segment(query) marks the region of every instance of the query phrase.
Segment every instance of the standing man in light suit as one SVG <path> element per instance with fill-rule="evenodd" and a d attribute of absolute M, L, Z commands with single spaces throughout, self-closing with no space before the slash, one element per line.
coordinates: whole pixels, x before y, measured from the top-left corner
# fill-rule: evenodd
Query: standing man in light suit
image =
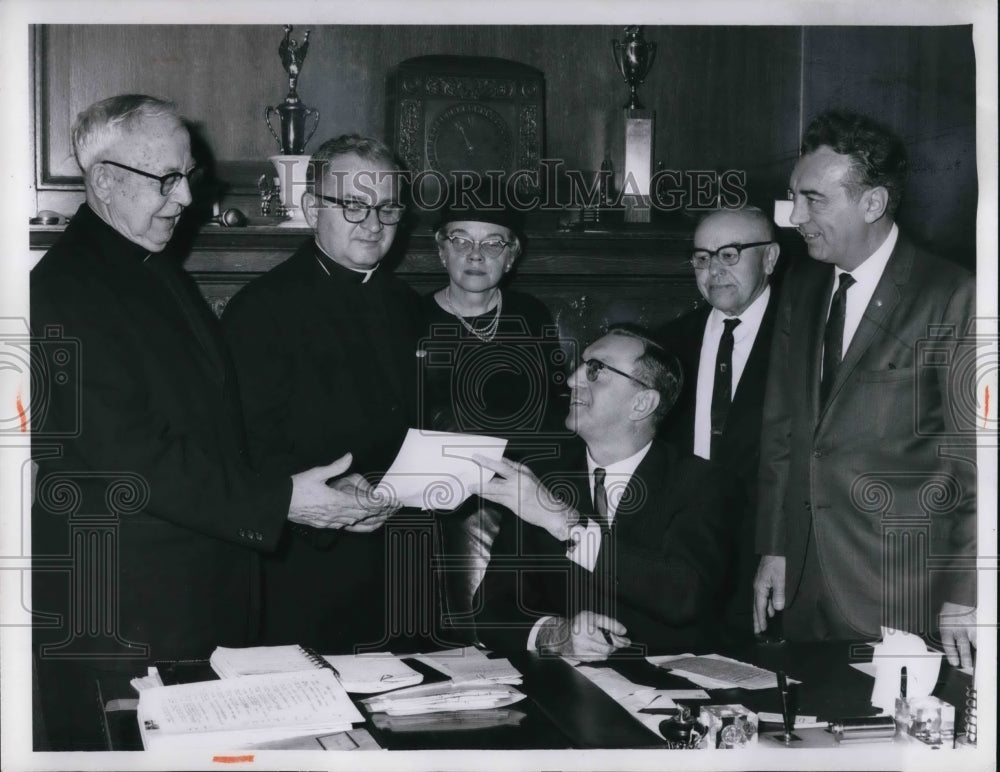
<path fill-rule="evenodd" d="M 740 640 L 752 636 L 751 602 L 752 580 L 757 561 L 753 543 L 762 409 L 777 299 L 770 283 L 780 252 L 769 217 L 755 206 L 737 210 L 722 210 L 706 216 L 695 229 L 691 262 L 698 287 L 707 304 L 660 329 L 658 336 L 664 346 L 678 356 L 687 375 L 677 406 L 667 418 L 662 435 L 681 450 L 711 460 L 736 477 L 744 494 L 742 506 L 732 512 L 729 527 L 740 535 L 737 559 L 723 592 L 728 598 L 724 615 L 728 635 Z"/>
<path fill-rule="evenodd" d="M 881 625 L 924 633 L 932 626 L 922 613 L 940 608 L 939 625 L 949 662 L 971 664 L 975 623 L 976 506 L 974 465 L 948 452 L 949 438 L 968 430 L 955 407 L 963 403 L 963 383 L 956 372 L 958 344 L 974 315 L 975 284 L 971 274 L 914 246 L 894 223 L 908 163 L 900 138 L 863 115 L 831 111 L 820 116 L 808 127 L 789 186 L 793 199 L 792 221 L 805 239 L 811 259 L 794 265 L 787 276 L 777 319 L 764 411 L 756 548 L 762 556 L 755 581 L 755 630 L 763 630 L 774 611 L 784 608 L 784 635 L 791 639 L 878 638 Z M 939 355 L 934 360 L 952 365 L 931 367 L 919 353 L 929 343 Z M 905 549 L 926 543 L 925 556 Z"/>

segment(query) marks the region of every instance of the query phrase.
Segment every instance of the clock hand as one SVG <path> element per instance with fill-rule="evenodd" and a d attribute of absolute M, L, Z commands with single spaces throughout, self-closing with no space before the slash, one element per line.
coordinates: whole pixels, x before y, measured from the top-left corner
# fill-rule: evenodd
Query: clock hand
<path fill-rule="evenodd" d="M 456 123 L 456 126 L 461 134 L 466 146 L 468 154 L 472 154 L 474 152 L 474 148 L 467 136 L 464 129 L 460 123 Z"/>

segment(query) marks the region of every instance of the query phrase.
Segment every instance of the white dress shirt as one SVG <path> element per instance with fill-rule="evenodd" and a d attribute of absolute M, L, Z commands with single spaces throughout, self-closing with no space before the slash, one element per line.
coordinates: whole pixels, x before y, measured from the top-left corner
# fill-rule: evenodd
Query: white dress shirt
<path fill-rule="evenodd" d="M 898 228 L 894 222 L 888 236 L 879 248 L 860 265 L 849 273 L 855 281 L 846 294 L 845 320 L 842 353 L 846 354 L 866 309 L 881 278 L 898 238 Z M 840 282 L 840 275 L 846 272 L 837 266 L 827 309 L 827 319 L 834 294 Z"/>
<path fill-rule="evenodd" d="M 732 377 L 731 394 L 735 397 L 738 385 L 761 325 L 770 298 L 771 290 L 769 284 L 760 295 L 737 317 L 729 317 L 714 307 L 707 320 L 700 353 L 696 391 L 693 453 L 705 459 L 710 459 L 711 441 L 711 406 L 714 387 L 716 361 L 721 338 L 724 331 L 724 320 L 728 318 L 739 318 L 741 322 L 733 331 Z"/>
<path fill-rule="evenodd" d="M 609 526 L 613 523 L 617 508 L 628 485 L 637 468 L 651 447 L 652 440 L 630 457 L 603 467 L 606 471 L 605 488 L 607 499 L 607 517 Z M 592 519 L 569 528 L 569 541 L 566 554 L 568 558 L 592 573 L 599 555 L 602 538 L 600 524 Z M 534 650 L 538 633 L 543 624 L 554 617 L 548 616 L 538 620 L 530 632 L 527 644 L 528 650 Z M 592 459 L 588 449 L 587 462 L 590 495 L 593 503 L 594 487 L 594 470 L 600 466 Z"/>

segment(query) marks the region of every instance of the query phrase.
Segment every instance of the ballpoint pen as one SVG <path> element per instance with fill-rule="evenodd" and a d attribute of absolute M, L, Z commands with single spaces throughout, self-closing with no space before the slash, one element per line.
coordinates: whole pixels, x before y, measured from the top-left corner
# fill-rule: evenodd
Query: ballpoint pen
<path fill-rule="evenodd" d="M 784 671 L 778 669 L 777 674 L 778 689 L 780 693 L 781 701 L 783 724 L 784 730 L 780 740 L 787 744 L 801 739 L 793 734 L 794 722 L 795 718 L 792 711 L 788 682 Z"/>

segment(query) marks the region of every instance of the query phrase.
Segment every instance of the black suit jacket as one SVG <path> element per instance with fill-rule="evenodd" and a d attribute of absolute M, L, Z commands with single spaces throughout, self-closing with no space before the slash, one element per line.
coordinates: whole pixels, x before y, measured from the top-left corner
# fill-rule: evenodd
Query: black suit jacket
<path fill-rule="evenodd" d="M 793 266 L 787 276 L 778 312 L 764 411 L 756 546 L 761 554 L 786 555 L 786 606 L 794 605 L 810 538 L 814 541 L 829 592 L 844 618 L 862 635 L 878 635 L 881 623 L 923 634 L 932 626 L 928 612 L 942 599 L 975 606 L 976 502 L 973 349 L 964 339 L 974 316 L 975 281 L 967 271 L 918 249 L 901 233 L 843 360 L 825 405 L 819 399 L 823 336 L 834 277 L 833 266 L 806 259 Z M 933 603 L 929 593 L 932 582 L 940 593 Z"/>
<path fill-rule="evenodd" d="M 31 404 L 33 454 L 39 466 L 32 516 L 34 567 L 33 610 L 40 615 L 56 614 L 34 630 L 42 687 L 56 696 L 55 717 L 46 717 L 58 746 L 62 713 L 72 714 L 73 671 L 59 674 L 57 683 L 45 683 L 50 668 L 90 667 L 136 672 L 155 659 L 207 657 L 216 645 L 247 645 L 253 638 L 257 621 L 259 570 L 257 551 L 275 548 L 286 521 L 292 483 L 286 475 L 259 477 L 252 472 L 243 454 L 242 420 L 230 365 L 214 317 L 177 261 L 166 252 L 152 255 L 120 235 L 83 205 L 62 236 L 31 272 L 31 310 L 36 366 Z M 80 684 L 92 712 L 93 678 Z"/>
<path fill-rule="evenodd" d="M 730 525 L 739 535 L 736 550 L 736 562 L 726 581 L 723 594 L 728 597 L 726 616 L 732 634 L 738 637 L 752 636 L 752 581 L 757 561 L 754 542 L 762 415 L 770 351 L 778 300 L 778 290 L 773 286 L 768 303 L 726 419 L 718 458 L 711 459 L 729 476 L 735 476 L 742 490 L 742 505 L 732 513 Z M 657 330 L 657 339 L 680 359 L 684 373 L 684 385 L 676 406 L 665 422 L 660 434 L 684 453 L 693 453 L 695 415 L 700 358 L 706 323 L 713 307 L 705 305 Z M 702 397 L 711 401 L 711 393 Z"/>
<path fill-rule="evenodd" d="M 247 285 L 228 303 L 222 323 L 238 372 L 252 460 L 257 467 L 296 473 L 352 452 L 354 460 L 351 470 L 377 481 L 392 462 L 408 428 L 418 425 L 417 342 L 424 328 L 419 295 L 382 266 L 368 280 L 325 257 L 311 239 L 283 263 Z M 423 548 L 432 517 L 416 513 L 392 518 L 387 526 L 368 534 L 293 526 L 264 566 L 264 640 L 270 644 L 301 643 L 328 653 L 351 651 L 355 645 L 397 646 L 388 640 L 402 633 L 399 617 L 389 620 L 386 613 L 421 612 L 424 623 L 434 612 L 428 576 L 423 572 L 419 580 L 404 573 L 404 566 L 430 564 L 419 557 L 387 556 L 387 550 Z M 398 531 L 416 519 L 411 543 Z"/>
<path fill-rule="evenodd" d="M 614 617 L 626 627 L 631 640 L 653 652 L 711 649 L 718 634 L 718 593 L 724 574 L 731 534 L 724 522 L 730 505 L 726 487 L 705 460 L 680 456 L 670 447 L 654 442 L 629 482 L 609 532 L 605 532 L 594 572 L 588 572 L 566 558 L 564 545 L 542 530 L 506 513 L 478 597 L 477 630 L 482 641 L 497 650 L 524 651 L 531 627 L 542 615 L 570 616 L 585 608 Z M 541 482 L 584 515 L 593 515 L 584 445 L 577 441 L 546 470 L 538 469 Z"/>

